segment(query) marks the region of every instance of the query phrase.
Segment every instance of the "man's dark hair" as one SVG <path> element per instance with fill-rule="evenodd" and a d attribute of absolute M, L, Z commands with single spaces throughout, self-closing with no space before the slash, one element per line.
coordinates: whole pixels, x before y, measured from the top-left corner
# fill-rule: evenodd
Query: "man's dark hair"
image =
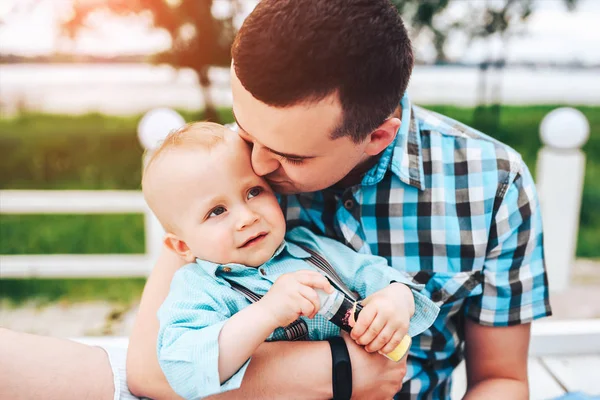
<path fill-rule="evenodd" d="M 360 142 L 390 116 L 398 104 L 407 87 L 413 66 L 413 54 L 410 40 L 398 12 L 388 0 L 262 0 L 244 22 L 235 40 L 232 50 L 235 72 L 245 89 L 261 102 L 274 107 L 284 107 L 319 101 L 337 91 L 343 110 L 343 119 L 338 127 L 332 133 L 332 137 L 350 136 L 355 142 Z"/>

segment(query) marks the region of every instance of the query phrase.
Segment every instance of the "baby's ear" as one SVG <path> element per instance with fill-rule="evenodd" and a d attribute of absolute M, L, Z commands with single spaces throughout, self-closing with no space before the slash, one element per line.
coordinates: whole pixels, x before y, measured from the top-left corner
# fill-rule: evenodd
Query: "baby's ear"
<path fill-rule="evenodd" d="M 179 256 L 187 262 L 192 263 L 194 262 L 196 258 L 191 251 L 185 242 L 180 239 L 175 235 L 171 233 L 167 233 L 164 238 L 164 242 L 165 246 L 179 255 Z"/>

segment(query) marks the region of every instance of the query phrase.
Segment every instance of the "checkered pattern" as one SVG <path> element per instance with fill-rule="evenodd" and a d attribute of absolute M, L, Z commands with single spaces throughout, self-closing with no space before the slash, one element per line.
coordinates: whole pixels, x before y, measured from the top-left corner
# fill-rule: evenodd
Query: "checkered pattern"
<path fill-rule="evenodd" d="M 344 243 L 358 252 L 383 256 L 393 268 L 409 273 L 415 283 L 426 285 L 423 292 L 440 306 L 441 311 L 434 325 L 414 339 L 408 362 L 407 380 L 396 399 L 449 399 L 452 372 L 462 359 L 463 326 L 465 317 L 487 326 L 505 326 L 525 323 L 551 314 L 543 253 L 541 217 L 533 179 L 518 153 L 507 146 L 461 123 L 418 107 L 412 107 L 406 97 L 402 101 L 402 124 L 394 143 L 385 150 L 378 163 L 363 178 L 361 184 L 344 190 L 332 190 L 282 197 L 281 202 L 288 220 L 288 227 L 302 225 Z"/>

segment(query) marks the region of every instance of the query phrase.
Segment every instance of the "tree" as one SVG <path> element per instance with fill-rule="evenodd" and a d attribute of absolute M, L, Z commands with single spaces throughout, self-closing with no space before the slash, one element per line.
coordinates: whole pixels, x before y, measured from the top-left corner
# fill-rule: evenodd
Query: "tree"
<path fill-rule="evenodd" d="M 445 49 L 449 36 L 455 33 L 466 35 L 468 45 L 477 40 L 486 40 L 488 53 L 479 63 L 479 75 L 475 119 L 479 126 L 497 126 L 500 114 L 501 87 L 502 71 L 505 66 L 509 43 L 512 37 L 524 34 L 527 21 L 534 12 L 536 0 L 495 0 L 461 1 L 460 5 L 464 8 L 463 13 L 447 14 L 450 3 L 457 4 L 449 0 L 391 0 L 412 30 L 413 37 L 417 39 L 421 36 L 427 36 L 433 44 L 435 63 L 449 62 Z M 578 0 L 563 0 L 568 10 L 572 10 L 576 7 Z M 486 106 L 489 102 L 492 106 L 487 114 Z M 496 79 L 489 85 L 490 78 Z M 493 41 L 499 45 L 493 47 Z"/>
<path fill-rule="evenodd" d="M 230 66 L 230 50 L 236 31 L 233 18 L 239 13 L 239 3 L 235 0 L 221 1 L 222 5 L 227 5 L 228 11 L 219 13 L 219 17 L 214 17 L 212 0 L 88 0 L 86 1 L 73 1 L 71 13 L 63 22 L 64 31 L 70 37 L 75 37 L 83 27 L 93 27 L 98 21 L 94 18 L 102 13 L 125 17 L 133 15 L 149 17 L 150 25 L 154 28 L 163 29 L 170 35 L 172 42 L 171 49 L 155 56 L 155 62 L 169 64 L 177 68 L 190 68 L 197 73 L 205 104 L 205 119 L 215 121 L 219 120 L 215 105 L 210 94 L 211 81 L 208 73 L 211 66 Z"/>

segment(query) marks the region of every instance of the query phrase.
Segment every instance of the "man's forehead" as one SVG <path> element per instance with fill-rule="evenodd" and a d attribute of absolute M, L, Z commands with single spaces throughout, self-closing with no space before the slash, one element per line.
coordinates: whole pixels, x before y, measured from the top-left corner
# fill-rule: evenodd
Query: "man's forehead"
<path fill-rule="evenodd" d="M 262 145 L 279 153 L 297 154 L 301 155 L 318 154 L 321 147 L 331 140 L 331 135 L 341 122 L 342 111 L 337 94 L 329 96 L 322 100 L 307 104 L 300 104 L 284 107 L 278 107 L 270 106 L 253 97 L 251 93 L 246 90 L 233 72 L 232 74 L 233 113 L 240 129 L 241 129 Z"/>
<path fill-rule="evenodd" d="M 269 151 L 277 155 L 288 158 L 299 159 L 307 159 L 316 157 L 316 155 L 306 153 L 304 154 L 295 153 L 291 153 L 280 151 L 270 147 L 257 138 L 240 124 L 234 114 L 234 118 L 236 119 L 236 123 L 237 131 L 241 138 L 247 142 L 252 143 L 257 143 Z"/>
<path fill-rule="evenodd" d="M 248 115 L 242 107 L 233 110 L 233 115 L 240 134 L 243 138 L 259 144 L 275 154 L 289 158 L 312 158 L 322 155 L 324 146 L 328 146 L 332 140 L 331 134 L 337 125 L 331 114 L 327 115 L 322 119 L 305 110 L 299 110 L 306 115 L 303 119 L 295 106 L 285 109 L 279 109 L 274 113 L 265 113 L 263 118 L 258 118 L 252 114 Z M 286 111 L 290 111 L 289 118 L 281 118 Z"/>

